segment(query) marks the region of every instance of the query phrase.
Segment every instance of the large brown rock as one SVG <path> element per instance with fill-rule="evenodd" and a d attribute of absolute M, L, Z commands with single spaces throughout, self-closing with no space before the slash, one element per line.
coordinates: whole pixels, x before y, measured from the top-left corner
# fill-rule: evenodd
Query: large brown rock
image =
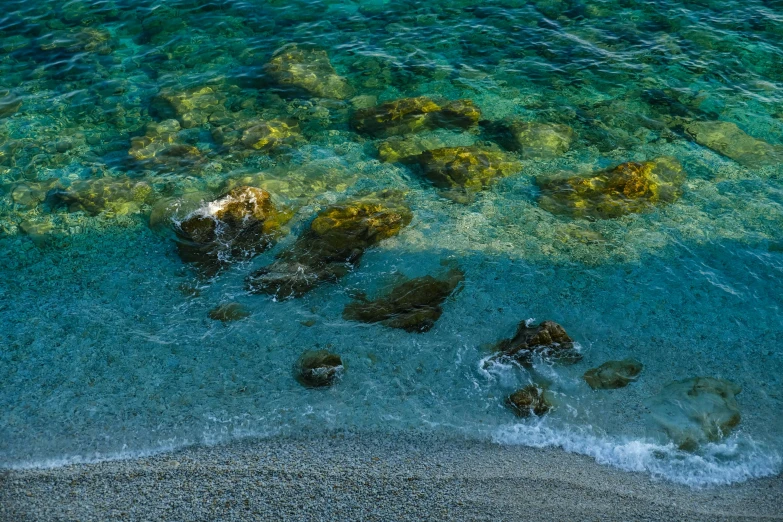
<path fill-rule="evenodd" d="M 340 356 L 324 350 L 305 352 L 298 360 L 295 366 L 294 371 L 296 379 L 304 386 L 314 388 L 330 386 L 340 377 L 344 369 L 344 367 Z"/>
<path fill-rule="evenodd" d="M 615 218 L 626 214 L 643 212 L 659 204 L 671 203 L 681 196 L 681 186 L 685 176 L 678 161 L 670 157 L 662 157 L 651 161 L 623 163 L 615 167 L 597 172 L 588 177 L 577 176 L 563 179 L 536 179 L 541 191 L 539 202 L 541 207 L 555 214 L 564 214 L 573 217 L 583 217 L 603 219 Z"/>
<path fill-rule="evenodd" d="M 372 301 L 362 300 L 349 303 L 344 309 L 342 318 L 368 323 L 379 323 L 385 326 L 412 332 L 425 332 L 432 328 L 443 312 L 441 305 L 465 277 L 460 269 L 453 269 L 443 278 L 436 278 L 432 276 L 426 276 L 409 280 L 397 285 L 384 295 Z"/>
<path fill-rule="evenodd" d="M 510 395 L 506 400 L 507 405 L 520 417 L 527 417 L 531 415 L 540 416 L 544 415 L 552 408 L 552 404 L 548 399 L 544 390 L 533 384 L 531 384 Z"/>
<path fill-rule="evenodd" d="M 387 191 L 373 194 L 360 198 L 331 206 L 321 211 L 291 247 L 278 255 L 274 263 L 255 272 L 247 280 L 247 288 L 252 293 L 261 293 L 273 295 L 279 299 L 301 296 L 324 282 L 337 280 L 358 264 L 366 249 L 379 242 L 395 235 L 411 221 L 412 215 L 408 207 L 402 203 L 399 194 Z"/>
<path fill-rule="evenodd" d="M 279 211 L 274 205 L 268 192 L 254 187 L 242 186 L 234 189 L 217 199 L 192 212 L 175 225 L 179 255 L 183 261 L 193 263 L 208 274 L 213 274 L 233 260 L 246 259 L 271 247 L 280 233 L 280 228 L 290 217 L 289 213 Z"/>
<path fill-rule="evenodd" d="M 573 339 L 568 335 L 563 327 L 552 321 L 545 321 L 536 326 L 530 326 L 524 321 L 519 324 L 515 337 L 501 341 L 495 346 L 499 357 L 510 358 L 525 366 L 531 366 L 535 357 L 566 363 L 578 362 L 582 357 L 581 353 L 577 350 Z"/>

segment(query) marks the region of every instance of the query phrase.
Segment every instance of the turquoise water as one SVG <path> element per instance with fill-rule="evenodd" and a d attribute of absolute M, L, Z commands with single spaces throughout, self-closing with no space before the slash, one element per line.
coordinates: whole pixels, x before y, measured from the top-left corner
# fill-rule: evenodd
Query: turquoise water
<path fill-rule="evenodd" d="M 224 0 L 20 2 L 8 0 L 0 19 L 0 437 L 0 467 L 49 466 L 164 451 L 192 444 L 293 433 L 431 431 L 509 444 L 561 446 L 611 465 L 697 486 L 737 482 L 783 470 L 783 366 L 780 291 L 783 286 L 783 163 L 783 5 L 775 1 L 593 2 L 546 0 L 535 2 L 273 2 Z M 464 129 L 435 126 L 412 135 L 440 147 L 475 145 L 502 150 L 487 125 L 512 117 L 528 122 L 567 125 L 575 136 L 567 151 L 542 158 L 507 149 L 516 170 L 460 203 L 448 198 L 409 164 L 380 161 L 377 150 L 383 139 L 357 132 L 349 120 L 360 108 L 415 95 L 441 100 L 471 99 L 483 123 Z M 413 221 L 398 234 L 368 248 L 359 265 L 337 282 L 323 284 L 297 300 L 248 294 L 245 278 L 291 246 L 320 210 L 370 191 L 402 190 Z M 242 184 L 267 189 L 276 205 L 293 212 L 275 247 L 251 259 L 239 259 L 214 276 L 180 260 L 174 237 L 177 219 Z M 616 217 L 578 216 L 542 208 L 538 178 L 579 175 L 666 156 L 676 158 L 684 174 L 680 197 Z M 722 438 L 683 450 L 656 421 L 649 402 L 671 382 L 695 377 L 725 378 L 743 388 L 736 398 L 742 421 Z M 443 305 L 443 315 L 431 330 L 420 334 L 342 319 L 342 310 L 358 290 L 372 295 L 402 279 L 444 273 L 444 264 L 461 267 L 466 279 Z M 584 359 L 573 366 L 539 361 L 531 368 L 489 362 L 488 345 L 512 336 L 519 321 L 556 320 L 579 345 Z M 332 90 L 294 88 L 274 76 L 268 64 L 278 48 L 322 49 L 340 80 Z M 346 367 L 341 381 L 327 389 L 305 389 L 293 378 L 292 367 L 303 351 L 326 348 L 340 354 Z M 217 129 L 273 119 L 297 124 L 296 136 L 269 150 L 226 144 Z M 631 356 L 645 364 L 638 381 L 623 389 L 592 391 L 581 377 L 587 369 Z M 545 382 L 557 405 L 544 417 L 518 418 L 504 405 L 505 396 L 530 382 Z M 226 302 L 239 302 L 250 315 L 233 323 L 212 320 L 209 311 Z M 715 138 L 694 131 L 702 121 L 725 133 Z M 146 136 L 165 151 L 152 157 L 141 140 Z M 736 131 L 713 125 L 719 121 L 736 124 Z"/>

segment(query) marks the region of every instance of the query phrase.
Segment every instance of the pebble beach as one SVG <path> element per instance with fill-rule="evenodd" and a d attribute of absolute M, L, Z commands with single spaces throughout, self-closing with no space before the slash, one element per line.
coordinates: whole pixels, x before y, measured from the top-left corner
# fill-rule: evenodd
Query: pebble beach
<path fill-rule="evenodd" d="M 476 521 L 686 520 L 699 521 L 783 520 L 780 504 L 783 476 L 753 480 L 738 485 L 696 489 L 600 465 L 590 458 L 554 449 L 515 447 L 451 438 L 403 436 L 399 437 L 336 435 L 317 438 L 274 438 L 207 447 L 195 447 L 152 457 L 67 466 L 58 468 L 9 471 L 0 476 L 0 520 L 24 522 L 41 521 L 249 521 L 253 520 L 324 521 L 330 520 L 397 521 L 449 520 Z"/>

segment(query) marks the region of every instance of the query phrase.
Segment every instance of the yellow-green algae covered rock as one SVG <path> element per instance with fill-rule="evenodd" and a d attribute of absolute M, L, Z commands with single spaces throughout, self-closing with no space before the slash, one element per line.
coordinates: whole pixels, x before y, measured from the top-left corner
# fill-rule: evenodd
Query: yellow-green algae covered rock
<path fill-rule="evenodd" d="M 160 113 L 167 114 L 167 109 L 173 112 L 183 128 L 192 128 L 206 124 L 209 120 L 211 115 L 224 112 L 226 96 L 215 87 L 207 86 L 202 86 L 183 90 L 169 89 L 163 89 L 153 101 L 153 105 Z"/>
<path fill-rule="evenodd" d="M 238 259 L 247 259 L 271 247 L 281 233 L 280 227 L 292 217 L 290 213 L 278 210 L 272 202 L 270 193 L 261 189 L 247 186 L 242 186 L 233 189 L 224 195 L 192 212 L 174 226 L 177 237 L 177 245 L 180 258 L 185 262 L 193 263 L 208 275 L 213 274 L 231 262 Z"/>
<path fill-rule="evenodd" d="M 278 255 L 274 263 L 255 272 L 246 281 L 249 292 L 269 294 L 281 299 L 302 296 L 323 282 L 337 280 L 358 264 L 366 249 L 383 240 L 396 235 L 411 222 L 412 214 L 398 192 L 384 191 L 330 206 L 320 212 L 292 246 Z"/>
<path fill-rule="evenodd" d="M 424 176 L 428 179 L 437 187 L 446 191 L 444 195 L 460 200 L 460 195 L 468 196 L 472 193 L 486 188 L 495 180 L 520 172 L 522 168 L 518 161 L 504 152 L 476 146 L 462 146 L 460 147 L 447 147 L 426 151 L 419 155 L 416 160 Z"/>
<path fill-rule="evenodd" d="M 412 332 L 425 332 L 431 329 L 443 312 L 441 305 L 464 279 L 464 273 L 456 268 L 449 271 L 445 277 L 437 278 L 429 275 L 409 280 L 397 285 L 386 294 L 372 301 L 360 300 L 349 303 L 344 309 L 343 314 L 344 319 L 369 323 L 379 323 L 385 326 Z"/>
<path fill-rule="evenodd" d="M 55 206 L 62 204 L 67 205 L 69 212 L 84 211 L 92 215 L 103 213 L 108 213 L 116 215 L 124 215 L 138 213 L 142 204 L 153 202 L 155 195 L 151 187 L 147 182 L 124 178 L 107 177 L 75 182 L 66 189 L 54 189 L 47 195 L 47 199 Z"/>
<path fill-rule="evenodd" d="M 213 129 L 212 135 L 215 142 L 225 147 L 236 147 L 240 146 L 246 149 L 269 152 L 285 146 L 292 146 L 302 140 L 297 123 L 291 120 L 267 120 L 251 119 L 249 120 L 239 120 L 231 124 Z"/>
<path fill-rule="evenodd" d="M 354 90 L 345 78 L 337 74 L 333 67 L 325 50 L 316 48 L 301 48 L 294 44 L 290 44 L 276 51 L 269 62 L 264 67 L 265 72 L 279 85 L 298 88 L 318 97 L 338 99 L 346 99 L 353 95 Z"/>
<path fill-rule="evenodd" d="M 411 98 L 405 98 L 386 102 L 376 106 L 356 110 L 352 116 L 351 123 L 354 129 L 358 132 L 378 137 L 413 133 L 424 130 L 436 128 L 460 128 L 465 129 L 477 124 L 481 115 L 480 110 L 474 105 L 472 101 L 467 99 L 448 102 L 442 105 L 427 97 L 422 96 Z"/>
<path fill-rule="evenodd" d="M 377 144 L 377 148 L 379 157 L 383 162 L 410 162 L 425 151 L 444 147 L 444 142 L 436 137 L 425 137 L 418 135 L 403 137 L 395 136 L 385 140 Z"/>
<path fill-rule="evenodd" d="M 685 132 L 698 143 L 742 164 L 749 167 L 757 167 L 783 161 L 783 146 L 774 146 L 764 141 L 755 138 L 747 134 L 734 123 L 723 121 L 694 121 L 685 125 Z"/>
<path fill-rule="evenodd" d="M 671 203 L 681 196 L 680 188 L 685 176 L 681 165 L 676 159 L 669 157 L 662 157 L 649 161 L 623 163 L 615 167 L 597 172 L 588 177 L 579 176 L 562 179 L 536 180 L 541 190 L 539 201 L 541 207 L 555 214 L 602 219 L 614 218 L 631 213 L 644 212 L 656 204 Z"/>

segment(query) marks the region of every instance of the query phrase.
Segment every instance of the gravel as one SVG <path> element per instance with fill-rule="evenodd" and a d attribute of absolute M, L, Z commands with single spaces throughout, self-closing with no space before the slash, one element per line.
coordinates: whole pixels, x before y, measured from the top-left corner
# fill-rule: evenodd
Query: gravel
<path fill-rule="evenodd" d="M 555 449 L 536 449 L 464 440 L 419 436 L 396 437 L 340 435 L 329 438 L 285 438 L 245 441 L 222 446 L 196 447 L 152 457 L 44 469 L 0 471 L 0 521 L 212 521 L 279 520 L 294 521 L 349 520 L 366 521 L 481 520 L 504 521 L 527 520 L 758 520 L 783 520 L 783 480 L 781 476 L 707 489 L 694 489 L 599 465 L 589 458 Z"/>

